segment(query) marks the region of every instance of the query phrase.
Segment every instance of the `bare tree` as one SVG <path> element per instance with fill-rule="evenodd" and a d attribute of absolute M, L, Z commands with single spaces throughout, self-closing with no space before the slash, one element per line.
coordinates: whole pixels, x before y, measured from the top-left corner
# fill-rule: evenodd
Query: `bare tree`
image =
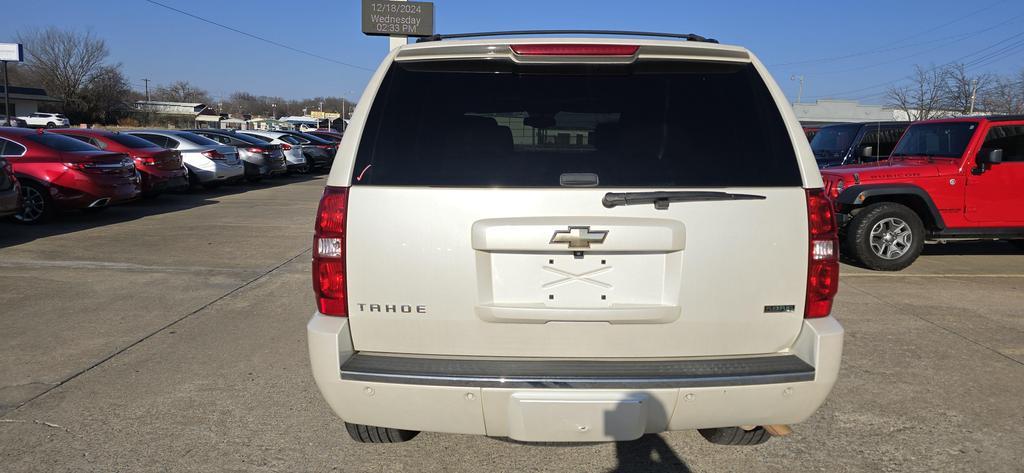
<path fill-rule="evenodd" d="M 945 82 L 945 101 L 944 108 L 965 115 L 972 113 L 978 109 L 978 97 L 984 95 L 994 79 L 993 75 L 987 74 L 972 75 L 968 73 L 964 64 L 954 64 L 944 68 Z"/>
<path fill-rule="evenodd" d="M 988 112 L 998 114 L 1020 114 L 1024 113 L 1024 69 L 1015 77 L 999 77 L 994 80 L 992 84 L 984 93 L 980 98 L 981 106 Z"/>
<path fill-rule="evenodd" d="M 911 121 L 942 117 L 946 112 L 941 108 L 945 101 L 946 84 L 948 72 L 942 67 L 923 68 L 919 65 L 915 67 L 915 72 L 908 85 L 894 86 L 887 91 L 886 96 L 889 105 L 902 110 Z"/>
<path fill-rule="evenodd" d="M 41 30 L 31 30 L 18 33 L 18 41 L 24 44 L 26 59 L 24 67 L 31 75 L 35 82 L 45 87 L 48 93 L 61 98 L 66 108 L 74 102 L 89 78 L 96 74 L 109 53 L 105 41 L 94 36 L 92 32 L 79 32 L 49 27 Z"/>
<path fill-rule="evenodd" d="M 131 89 L 129 82 L 120 69 L 120 64 L 104 66 L 89 79 L 89 84 L 82 90 L 83 111 L 88 119 L 94 122 L 112 123 L 127 113 L 129 108 L 128 104 L 139 95 Z"/>
<path fill-rule="evenodd" d="M 200 103 L 210 105 L 211 99 L 208 92 L 186 81 L 177 81 L 165 86 L 159 87 L 152 93 L 153 100 L 175 102 Z"/>

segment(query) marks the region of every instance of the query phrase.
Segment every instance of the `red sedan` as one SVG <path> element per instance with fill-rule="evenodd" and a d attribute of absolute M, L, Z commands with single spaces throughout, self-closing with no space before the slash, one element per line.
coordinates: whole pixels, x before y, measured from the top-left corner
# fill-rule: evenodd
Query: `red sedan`
<path fill-rule="evenodd" d="M 165 191 L 184 189 L 188 187 L 187 170 L 183 167 L 181 155 L 178 151 L 164 148 L 144 139 L 128 134 L 96 129 L 70 129 L 52 129 L 51 132 L 76 138 L 102 150 L 126 154 L 133 158 L 136 169 L 140 172 L 142 192 L 144 197 L 154 197 Z"/>
<path fill-rule="evenodd" d="M 128 155 L 100 150 L 76 139 L 41 130 L 10 128 L 0 128 L 0 155 L 10 163 L 22 189 L 22 209 L 14 218 L 24 223 L 38 223 L 49 219 L 60 209 L 98 209 L 114 203 L 135 199 L 140 195 L 139 177 L 132 160 Z"/>

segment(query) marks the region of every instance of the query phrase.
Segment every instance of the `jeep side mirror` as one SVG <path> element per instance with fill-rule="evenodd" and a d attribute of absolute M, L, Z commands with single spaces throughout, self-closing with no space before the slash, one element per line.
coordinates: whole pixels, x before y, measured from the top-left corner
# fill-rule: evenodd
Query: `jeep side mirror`
<path fill-rule="evenodd" d="M 972 169 L 972 173 L 976 175 L 980 175 L 988 170 L 989 166 L 1001 163 L 1003 159 L 1003 150 L 1001 149 L 982 148 L 976 157 L 977 168 Z"/>
<path fill-rule="evenodd" d="M 1003 154 L 1003 149 L 993 149 L 983 148 L 979 153 L 976 160 L 978 164 L 997 164 L 1002 162 Z"/>
<path fill-rule="evenodd" d="M 872 146 L 863 146 L 860 150 L 860 155 L 859 153 L 860 158 L 874 158 L 874 150 Z"/>

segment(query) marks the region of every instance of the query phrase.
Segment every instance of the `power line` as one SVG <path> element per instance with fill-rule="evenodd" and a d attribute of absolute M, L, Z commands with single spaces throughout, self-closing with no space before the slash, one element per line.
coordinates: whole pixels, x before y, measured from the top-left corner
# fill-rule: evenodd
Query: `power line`
<path fill-rule="evenodd" d="M 920 45 L 928 44 L 961 36 L 962 35 L 955 35 L 937 40 L 932 40 L 920 43 L 895 47 L 891 47 L 891 45 L 915 38 L 958 22 L 993 8 L 1001 4 L 1005 3 L 1010 0 L 1001 0 L 966 15 L 965 14 L 947 22 L 900 39 L 888 42 L 886 47 L 872 49 L 850 54 L 783 63 L 772 64 L 767 67 L 783 67 L 797 65 L 809 64 L 819 62 L 830 62 L 876 53 L 908 48 Z"/>
<path fill-rule="evenodd" d="M 941 42 L 938 46 L 897 58 L 864 66 L 855 67 L 838 70 L 832 70 L 825 72 L 813 73 L 807 73 L 808 76 L 823 76 L 840 74 L 868 69 L 899 62 L 947 47 L 946 40 L 972 36 L 1001 27 L 1006 24 L 1014 22 L 1021 18 L 1024 18 L 1024 13 L 1010 18 L 1000 23 L 988 27 L 973 31 L 963 33 L 935 41 L 930 41 L 916 44 L 911 46 Z M 901 48 L 892 48 L 896 50 Z"/>
<path fill-rule="evenodd" d="M 375 70 L 365 67 L 340 61 L 284 44 L 231 27 L 170 6 L 153 0 L 145 0 L 146 2 L 190 17 L 234 32 L 261 41 L 295 52 L 333 63 L 344 66 L 370 72 Z"/>
<path fill-rule="evenodd" d="M 969 54 L 962 56 L 943 64 L 926 69 L 925 72 L 930 72 L 960 62 L 967 58 L 984 53 L 986 58 L 990 54 L 984 52 L 1023 35 L 1024 31 L 1013 35 Z M 853 93 L 862 92 L 890 85 L 906 79 L 912 78 L 914 75 L 907 75 L 899 78 L 856 89 L 833 93 L 826 95 L 820 95 L 809 98 L 819 98 L 831 96 L 835 96 L 848 95 Z M 1003 51 L 1005 47 L 996 52 Z"/>

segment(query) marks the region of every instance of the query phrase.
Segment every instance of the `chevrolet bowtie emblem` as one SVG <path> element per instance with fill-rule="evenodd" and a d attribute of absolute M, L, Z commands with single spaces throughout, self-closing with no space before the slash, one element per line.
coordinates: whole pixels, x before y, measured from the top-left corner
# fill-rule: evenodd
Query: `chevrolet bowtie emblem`
<path fill-rule="evenodd" d="M 590 248 L 591 244 L 598 244 L 603 243 L 609 231 L 599 230 L 592 231 L 589 226 L 570 226 L 568 230 L 559 230 L 555 231 L 550 241 L 551 244 L 564 243 L 568 244 L 568 247 L 573 249 L 584 248 Z"/>

